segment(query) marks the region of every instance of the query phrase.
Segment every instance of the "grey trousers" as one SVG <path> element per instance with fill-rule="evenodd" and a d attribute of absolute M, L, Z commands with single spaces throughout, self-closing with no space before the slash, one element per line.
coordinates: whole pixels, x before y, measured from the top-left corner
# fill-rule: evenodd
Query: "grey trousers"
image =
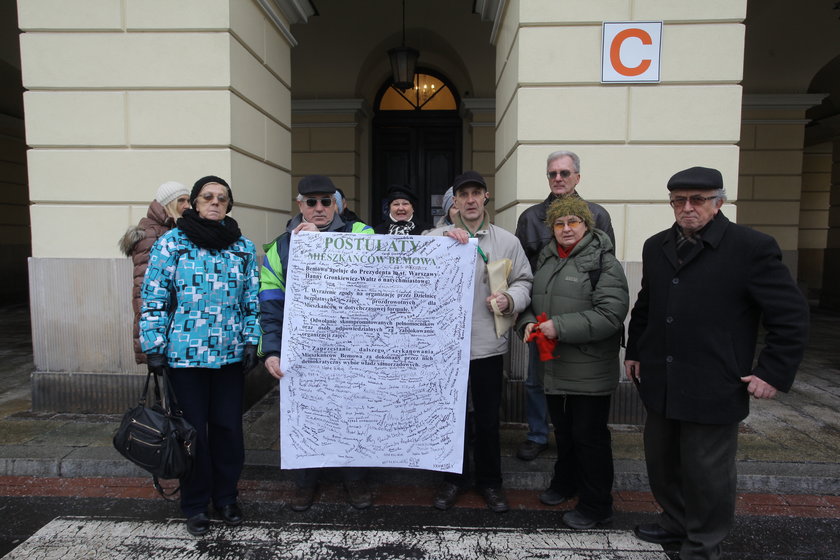
<path fill-rule="evenodd" d="M 681 560 L 706 560 L 719 559 L 721 552 L 721 543 L 730 531 L 734 522 L 737 477 L 735 460 L 737 448 L 738 423 L 720 425 L 695 423 L 668 419 L 649 410 L 643 434 L 648 475 L 652 493 L 663 510 L 660 520 L 661 526 L 669 532 L 685 535 L 680 552 Z"/>

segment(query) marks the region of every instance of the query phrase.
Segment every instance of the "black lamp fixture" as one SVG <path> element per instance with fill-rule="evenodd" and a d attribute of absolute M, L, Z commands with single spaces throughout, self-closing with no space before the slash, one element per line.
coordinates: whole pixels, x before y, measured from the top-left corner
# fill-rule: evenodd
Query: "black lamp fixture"
<path fill-rule="evenodd" d="M 392 72 L 393 80 L 393 86 L 404 91 L 414 87 L 414 79 L 416 62 L 419 56 L 418 50 L 405 46 L 405 0 L 402 1 L 402 46 L 394 48 L 388 50 Z"/>

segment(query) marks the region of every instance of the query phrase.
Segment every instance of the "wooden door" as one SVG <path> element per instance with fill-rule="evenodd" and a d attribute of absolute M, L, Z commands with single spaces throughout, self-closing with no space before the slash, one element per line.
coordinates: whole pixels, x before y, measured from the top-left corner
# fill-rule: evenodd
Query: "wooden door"
<path fill-rule="evenodd" d="M 451 184 L 453 177 L 461 172 L 461 156 L 462 132 L 460 119 L 455 111 L 442 111 L 435 115 L 430 112 L 377 116 L 374 120 L 373 139 L 371 217 L 372 226 L 382 222 L 387 216 L 387 204 L 385 196 L 389 185 L 411 185 L 418 197 L 418 206 L 415 210 L 418 220 L 431 223 L 440 215 L 440 197 Z"/>

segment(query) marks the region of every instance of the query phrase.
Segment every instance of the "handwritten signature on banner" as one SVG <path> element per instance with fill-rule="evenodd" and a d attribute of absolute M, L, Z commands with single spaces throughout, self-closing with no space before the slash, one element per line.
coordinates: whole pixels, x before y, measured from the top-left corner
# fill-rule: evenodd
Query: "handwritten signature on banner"
<path fill-rule="evenodd" d="M 472 245 L 460 245 L 448 238 L 434 237 L 306 233 L 293 236 L 290 252 L 281 358 L 286 375 L 281 383 L 281 467 L 290 468 L 333 466 L 390 466 L 459 472 L 462 460 L 475 254 Z"/>

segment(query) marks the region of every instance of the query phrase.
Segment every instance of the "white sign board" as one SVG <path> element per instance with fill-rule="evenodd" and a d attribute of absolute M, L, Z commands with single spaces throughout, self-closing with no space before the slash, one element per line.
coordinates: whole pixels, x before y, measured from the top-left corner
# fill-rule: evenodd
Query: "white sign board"
<path fill-rule="evenodd" d="M 285 469 L 350 466 L 417 468 L 457 473 L 462 469 L 476 243 L 460 244 L 446 237 L 365 235 L 346 233 L 301 233 L 292 236 L 288 266 L 280 368 L 286 373 L 280 382 L 281 467 Z"/>
<path fill-rule="evenodd" d="M 660 69 L 662 22 L 604 22 L 602 33 L 602 62 L 601 83 L 656 83 L 660 81 Z"/>

